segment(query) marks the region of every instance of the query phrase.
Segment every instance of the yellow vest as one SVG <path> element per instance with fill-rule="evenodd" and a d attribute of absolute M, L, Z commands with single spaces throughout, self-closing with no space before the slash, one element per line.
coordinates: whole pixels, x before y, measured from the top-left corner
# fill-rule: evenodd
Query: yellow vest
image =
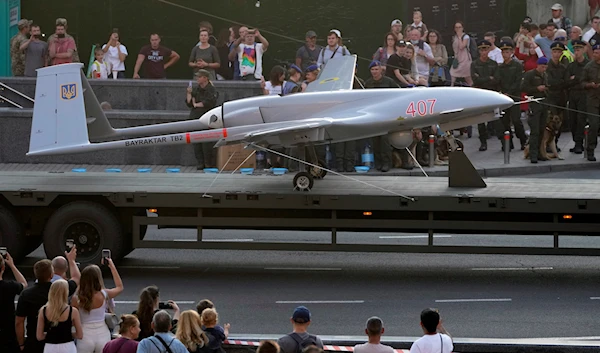
<path fill-rule="evenodd" d="M 562 55 L 561 56 L 559 61 L 562 61 L 563 58 L 567 58 L 567 59 L 569 62 L 570 63 L 574 61 L 574 58 L 571 52 L 567 49 L 568 50 L 564 50 Z"/>

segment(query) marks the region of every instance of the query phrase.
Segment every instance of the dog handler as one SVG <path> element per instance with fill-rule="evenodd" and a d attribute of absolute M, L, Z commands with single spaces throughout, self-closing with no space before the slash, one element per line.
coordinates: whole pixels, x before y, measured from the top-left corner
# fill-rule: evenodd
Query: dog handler
<path fill-rule="evenodd" d="M 528 123 L 530 127 L 530 137 L 529 142 L 531 163 L 537 163 L 540 146 L 540 139 L 544 131 L 548 114 L 546 107 L 539 102 L 531 102 L 529 105 L 529 114 Z M 534 98 L 546 98 L 547 87 L 548 83 L 546 72 L 548 65 L 548 59 L 544 57 L 538 59 L 537 63 L 538 65 L 536 69 L 528 71 L 524 75 L 521 91 Z M 541 157 L 540 160 L 548 160 Z"/>
<path fill-rule="evenodd" d="M 595 149 L 597 145 L 597 140 L 599 124 L 600 104 L 600 44 L 595 44 L 593 47 L 593 60 L 584 67 L 582 81 L 587 93 L 587 112 L 589 113 L 587 117 L 590 126 L 588 136 L 587 153 L 588 161 L 596 161 L 594 154 Z"/>
<path fill-rule="evenodd" d="M 573 139 L 575 146 L 570 151 L 576 154 L 583 154 L 584 129 L 586 124 L 587 112 L 586 93 L 582 81 L 584 67 L 591 61 L 585 57 L 586 43 L 579 40 L 572 41 L 575 54 L 575 59 L 567 68 L 567 86 L 569 97 L 569 103 L 571 122 L 571 130 L 573 134 Z"/>

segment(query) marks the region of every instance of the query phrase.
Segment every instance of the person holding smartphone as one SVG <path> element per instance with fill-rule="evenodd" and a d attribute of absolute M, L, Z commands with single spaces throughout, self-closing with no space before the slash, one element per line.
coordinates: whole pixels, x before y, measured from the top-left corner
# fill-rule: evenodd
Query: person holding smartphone
<path fill-rule="evenodd" d="M 140 332 L 137 341 L 140 341 L 145 338 L 153 336 L 154 332 L 151 325 L 155 313 L 161 310 L 174 310 L 174 313 L 172 321 L 172 327 L 176 328 L 180 315 L 180 310 L 178 306 L 174 301 L 170 300 L 166 302 L 160 302 L 160 295 L 158 287 L 154 286 L 148 286 L 142 290 L 137 310 L 132 313 L 138 317 L 140 324 Z"/>
<path fill-rule="evenodd" d="M 15 265 L 13 259 L 8 252 L 6 248 L 0 248 L 0 336 L 0 340 L 8 353 L 19 352 L 19 344 L 17 343 L 15 327 L 15 308 L 14 301 L 16 296 L 21 294 L 28 284 L 24 277 Z M 11 269 L 16 281 L 2 279 L 4 272 L 7 266 Z"/>

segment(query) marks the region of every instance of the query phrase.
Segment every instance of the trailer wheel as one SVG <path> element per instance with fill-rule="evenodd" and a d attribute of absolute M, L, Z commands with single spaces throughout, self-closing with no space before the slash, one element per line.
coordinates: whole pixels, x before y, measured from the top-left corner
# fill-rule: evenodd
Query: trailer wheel
<path fill-rule="evenodd" d="M 77 260 L 83 264 L 100 264 L 103 249 L 110 249 L 113 260 L 118 261 L 123 257 L 123 232 L 121 224 L 115 214 L 105 207 L 96 203 L 84 201 L 78 201 L 64 205 L 54 212 L 48 221 L 44 230 L 44 248 L 48 259 L 59 255 L 63 255 L 66 249 L 66 239 L 73 239 L 77 249 Z"/>
<path fill-rule="evenodd" d="M 27 239 L 24 236 L 23 229 L 12 211 L 0 205 L 0 246 L 8 248 L 6 249 L 17 262 L 26 256 Z"/>

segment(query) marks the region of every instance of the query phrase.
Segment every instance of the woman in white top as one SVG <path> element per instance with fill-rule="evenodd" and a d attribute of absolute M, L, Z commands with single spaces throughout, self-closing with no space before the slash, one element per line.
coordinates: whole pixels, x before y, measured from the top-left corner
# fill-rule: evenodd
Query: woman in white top
<path fill-rule="evenodd" d="M 270 73 L 270 77 L 269 81 L 265 82 L 263 92 L 266 95 L 281 95 L 283 86 L 285 83 L 285 79 L 286 73 L 284 68 L 276 64 L 272 69 Z"/>
<path fill-rule="evenodd" d="M 112 75 L 116 75 L 116 78 L 125 78 L 125 67 L 124 62 L 128 54 L 126 47 L 119 42 L 119 34 L 117 29 L 114 29 L 107 44 L 102 47 L 103 52 L 105 53 L 104 60 L 108 62 L 112 68 Z"/>
<path fill-rule="evenodd" d="M 111 333 L 105 323 L 105 317 L 107 301 L 119 295 L 124 289 L 122 281 L 112 259 L 108 258 L 102 260 L 108 262 L 108 266 L 111 271 L 116 288 L 110 289 L 105 289 L 101 271 L 99 267 L 95 265 L 87 266 L 81 273 L 80 285 L 72 300 L 72 305 L 79 309 L 83 328 L 83 339 L 77 342 L 77 353 L 101 353 L 106 343 L 111 340 Z"/>
<path fill-rule="evenodd" d="M 411 61 L 411 72 L 409 76 L 412 81 L 412 83 L 409 79 L 409 83 L 411 83 L 420 86 L 427 86 L 428 84 L 427 80 L 419 75 L 417 68 L 416 61 L 416 54 L 414 46 L 410 43 L 407 43 L 407 47 L 404 56 Z"/>

